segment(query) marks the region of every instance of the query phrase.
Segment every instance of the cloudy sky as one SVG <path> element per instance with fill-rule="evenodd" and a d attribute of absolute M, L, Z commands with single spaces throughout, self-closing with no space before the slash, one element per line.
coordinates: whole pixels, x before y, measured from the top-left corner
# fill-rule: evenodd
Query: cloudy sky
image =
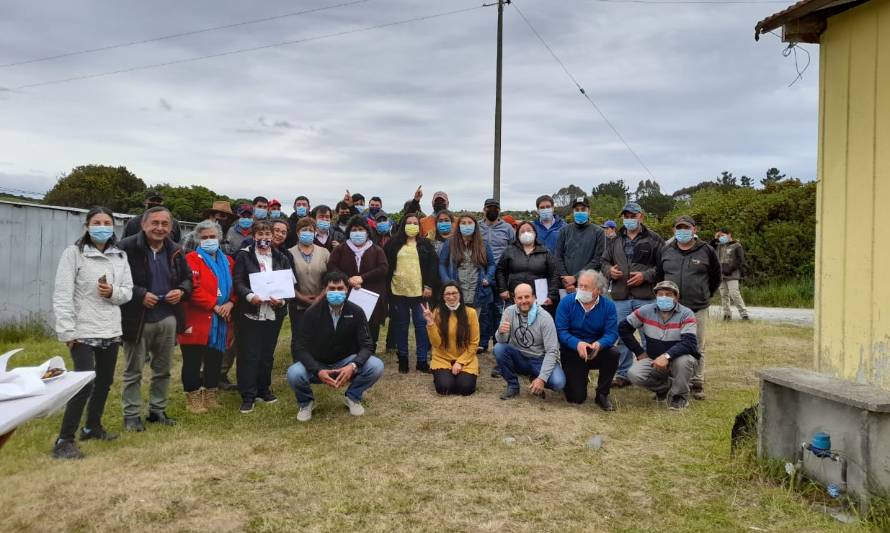
<path fill-rule="evenodd" d="M 496 7 L 489 7 L 443 17 L 238 54 L 63 83 L 20 87 L 325 35 L 480 5 L 480 0 L 370 0 L 325 11 L 99 52 L 0 68 L 0 102 L 0 188 L 44 192 L 63 173 L 80 164 L 124 165 L 148 183 L 200 184 L 234 197 L 266 194 L 289 204 L 301 193 L 318 203 L 335 201 L 345 189 L 383 196 L 386 208 L 406 200 L 418 185 L 424 185 L 427 205 L 435 189 L 447 190 L 455 208 L 478 208 L 491 191 L 495 64 Z M 818 86 L 818 47 L 807 45 L 813 61 L 802 80 L 788 87 L 796 75 L 793 57 L 782 57 L 783 44 L 770 34 L 755 43 L 752 30 L 756 21 L 786 6 L 780 2 L 739 5 L 659 5 L 588 0 L 516 0 L 523 11 L 655 175 L 666 192 L 718 176 L 722 169 L 759 178 L 771 165 L 807 181 L 815 175 Z M 505 12 L 505 41 L 502 202 L 506 209 L 528 209 L 537 196 L 573 182 L 588 191 L 601 181 L 618 178 L 634 183 L 649 176 L 582 96 L 510 5 Z M 344 3 L 350 0 L 323 0 L 246 2 L 233 0 L 61 1 L 4 0 L 0 22 L 0 65 Z"/>

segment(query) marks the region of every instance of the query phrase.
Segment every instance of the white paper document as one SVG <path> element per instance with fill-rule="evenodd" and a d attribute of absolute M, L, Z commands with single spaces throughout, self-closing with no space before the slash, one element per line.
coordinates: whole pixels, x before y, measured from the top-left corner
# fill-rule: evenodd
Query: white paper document
<path fill-rule="evenodd" d="M 367 319 L 369 320 L 376 306 L 380 296 L 378 293 L 364 289 L 353 289 L 350 294 L 348 300 L 362 308 Z"/>
<path fill-rule="evenodd" d="M 264 301 L 268 301 L 272 298 L 280 300 L 295 297 L 293 274 L 290 269 L 251 273 L 249 276 L 251 291 L 258 296 Z"/>
<path fill-rule="evenodd" d="M 548 297 L 549 291 L 548 281 L 544 278 L 538 278 L 540 279 L 535 279 L 534 284 L 535 294 L 538 304 L 541 306 Z"/>
<path fill-rule="evenodd" d="M 564 289 L 559 289 L 559 295 L 561 299 L 565 298 L 567 296 L 568 292 Z"/>
<path fill-rule="evenodd" d="M 23 349 L 16 349 L 0 356 L 0 401 L 8 400 L 43 394 L 46 388 L 42 377 L 49 368 L 66 369 L 64 361 L 61 357 L 56 356 L 35 367 L 20 367 L 7 371 L 7 365 L 10 358 Z"/>

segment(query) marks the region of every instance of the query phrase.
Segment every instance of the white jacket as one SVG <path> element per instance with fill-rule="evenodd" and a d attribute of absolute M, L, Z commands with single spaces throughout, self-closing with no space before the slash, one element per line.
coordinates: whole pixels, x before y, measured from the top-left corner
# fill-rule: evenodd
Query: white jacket
<path fill-rule="evenodd" d="M 114 246 L 108 247 L 103 254 L 88 243 L 81 252 L 75 244 L 64 250 L 57 269 L 53 299 L 53 307 L 56 323 L 54 328 L 61 342 L 90 338 L 108 339 L 122 335 L 120 306 L 131 300 L 133 292 L 133 282 L 126 254 Z M 98 292 L 98 280 L 104 275 L 114 289 L 110 298 L 101 297 Z"/>

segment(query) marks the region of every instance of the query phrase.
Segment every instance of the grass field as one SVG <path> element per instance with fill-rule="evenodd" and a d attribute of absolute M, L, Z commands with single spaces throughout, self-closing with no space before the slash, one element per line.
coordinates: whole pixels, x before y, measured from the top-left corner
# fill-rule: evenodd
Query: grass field
<path fill-rule="evenodd" d="M 814 280 L 810 277 L 777 281 L 769 281 L 753 284 L 747 282 L 743 280 L 741 284 L 741 290 L 743 298 L 748 306 L 780 307 L 791 308 L 807 308 L 812 309 L 814 305 Z M 712 302 L 715 306 L 720 304 L 719 290 Z"/>
<path fill-rule="evenodd" d="M 179 376 L 173 379 L 170 414 L 181 422 L 174 428 L 149 427 L 144 434 L 124 434 L 117 442 L 83 444 L 87 459 L 71 462 L 54 461 L 49 454 L 61 415 L 22 426 L 0 454 L 1 503 L 4 531 L 183 531 L 204 530 L 227 531 L 653 531 L 866 531 L 865 525 L 845 526 L 814 510 L 805 498 L 769 479 L 747 459 L 730 459 L 728 438 L 735 414 L 757 401 L 756 368 L 773 365 L 811 366 L 812 329 L 715 320 L 709 327 L 707 401 L 694 403 L 687 412 L 672 412 L 655 404 L 648 393 L 636 389 L 615 391 L 618 412 L 605 414 L 590 403 L 575 408 L 553 394 L 542 400 L 525 395 L 508 403 L 497 399 L 504 384 L 487 376 L 492 363 L 486 355 L 478 393 L 468 398 L 441 398 L 434 395 L 430 376 L 417 373 L 398 375 L 392 356 L 386 356 L 387 373 L 366 398 L 367 416 L 350 418 L 338 392 L 318 388 L 315 417 L 308 425 L 295 422 L 296 405 L 283 380 L 287 362 L 285 326 L 276 360 L 274 387 L 282 401 L 274 405 L 259 405 L 251 415 L 239 415 L 237 395 L 224 395 L 224 409 L 200 417 L 185 414 Z M 17 363 L 35 363 L 65 350 L 57 341 L 0 342 L 0 352 L 25 345 Z M 106 427 L 121 430 L 120 391 L 116 382 L 106 410 Z M 601 450 L 588 450 L 584 444 L 594 434 L 606 438 Z"/>

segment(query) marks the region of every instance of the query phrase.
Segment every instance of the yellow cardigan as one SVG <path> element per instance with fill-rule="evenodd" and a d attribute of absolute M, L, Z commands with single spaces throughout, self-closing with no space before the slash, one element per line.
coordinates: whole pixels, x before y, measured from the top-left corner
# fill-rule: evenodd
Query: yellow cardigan
<path fill-rule="evenodd" d="M 465 306 L 470 330 L 469 343 L 464 351 L 459 352 L 456 346 L 457 328 L 457 317 L 452 313 L 449 319 L 448 333 L 451 343 L 446 343 L 441 337 L 438 324 L 438 312 L 433 321 L 427 324 L 427 332 L 432 350 L 431 369 L 436 370 L 443 369 L 450 370 L 455 361 L 463 365 L 463 371 L 478 376 L 479 372 L 479 366 L 476 351 L 480 341 L 480 330 L 477 312 L 473 308 Z"/>

